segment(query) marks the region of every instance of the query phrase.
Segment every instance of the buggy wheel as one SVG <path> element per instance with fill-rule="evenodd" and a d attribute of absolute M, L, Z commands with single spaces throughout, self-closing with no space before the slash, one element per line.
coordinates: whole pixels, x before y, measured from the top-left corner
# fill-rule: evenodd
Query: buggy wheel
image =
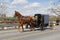
<path fill-rule="evenodd" d="M 42 32 L 44 29 L 45 28 L 41 26 L 40 28 Z"/>

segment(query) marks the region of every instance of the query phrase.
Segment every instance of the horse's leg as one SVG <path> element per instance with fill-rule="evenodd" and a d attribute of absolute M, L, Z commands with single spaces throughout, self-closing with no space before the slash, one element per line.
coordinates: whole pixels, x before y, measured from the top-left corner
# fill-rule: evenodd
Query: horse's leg
<path fill-rule="evenodd" d="M 22 26 L 22 31 L 24 31 L 23 24 Z"/>
<path fill-rule="evenodd" d="M 30 31 L 34 30 L 32 28 L 32 23 L 30 26 Z"/>
<path fill-rule="evenodd" d="M 32 30 L 36 31 L 35 30 L 35 27 L 33 26 L 32 25 Z"/>
<path fill-rule="evenodd" d="M 20 32 L 20 24 L 18 27 L 18 31 Z"/>
<path fill-rule="evenodd" d="M 35 28 L 33 24 L 31 27 L 31 29 L 35 31 Z"/>

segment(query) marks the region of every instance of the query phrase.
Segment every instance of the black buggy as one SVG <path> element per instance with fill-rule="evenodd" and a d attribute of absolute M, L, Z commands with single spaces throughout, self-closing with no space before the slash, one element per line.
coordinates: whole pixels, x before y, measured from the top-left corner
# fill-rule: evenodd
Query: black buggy
<path fill-rule="evenodd" d="M 40 30 L 44 30 L 44 27 L 47 27 L 49 23 L 49 15 L 37 14 L 35 14 L 34 17 L 35 20 L 32 22 L 30 23 L 33 24 L 35 28 L 40 28 Z M 28 25 L 26 25 L 26 28 L 28 28 Z"/>

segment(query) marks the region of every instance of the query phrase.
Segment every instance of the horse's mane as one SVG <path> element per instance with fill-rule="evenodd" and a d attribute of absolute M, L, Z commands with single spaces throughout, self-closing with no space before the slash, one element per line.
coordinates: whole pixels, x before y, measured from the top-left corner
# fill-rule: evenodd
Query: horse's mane
<path fill-rule="evenodd" d="M 21 13 L 20 13 L 17 11 L 15 11 L 15 15 L 22 17 Z"/>

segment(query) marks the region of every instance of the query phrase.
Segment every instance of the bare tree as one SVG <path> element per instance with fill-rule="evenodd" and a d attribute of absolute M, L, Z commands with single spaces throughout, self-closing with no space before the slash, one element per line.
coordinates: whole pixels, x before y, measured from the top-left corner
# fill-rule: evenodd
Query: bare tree
<path fill-rule="evenodd" d="M 7 9 L 7 7 L 2 3 L 0 3 L 0 16 L 2 17 L 6 17 Z"/>
<path fill-rule="evenodd" d="M 59 16 L 60 16 L 60 8 L 56 7 L 58 8 L 53 8 L 49 9 L 50 13 L 53 13 Z"/>
<path fill-rule="evenodd" d="M 52 6 L 50 9 L 47 10 L 51 13 L 53 13 L 57 15 L 58 16 L 60 16 L 60 6 L 59 6 L 55 3 L 59 2 L 57 3 L 60 3 L 60 0 L 56 1 L 58 2 L 53 3 L 51 3 L 51 7 Z"/>

